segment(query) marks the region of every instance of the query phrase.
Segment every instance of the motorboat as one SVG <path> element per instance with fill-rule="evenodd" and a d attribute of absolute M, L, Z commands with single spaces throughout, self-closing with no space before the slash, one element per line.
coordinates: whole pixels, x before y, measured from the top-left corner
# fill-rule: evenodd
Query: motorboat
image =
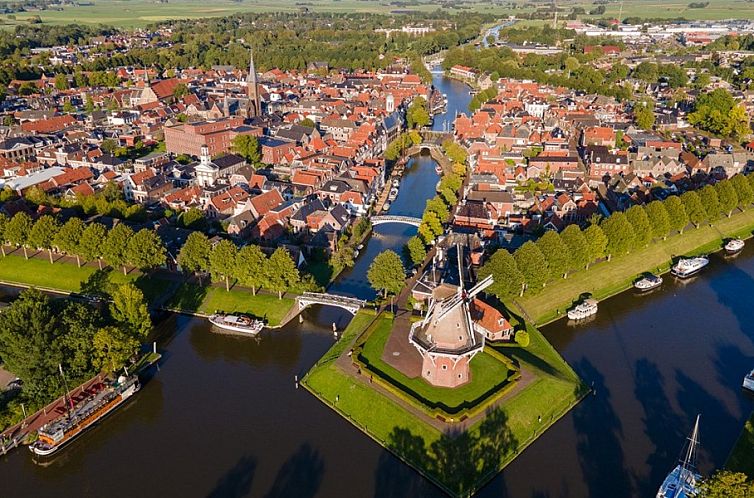
<path fill-rule="evenodd" d="M 672 267 L 671 272 L 674 276 L 681 278 L 687 278 L 697 273 L 710 262 L 706 255 L 693 258 L 682 258 Z"/>
<path fill-rule="evenodd" d="M 663 482 L 657 493 L 656 498 L 692 498 L 698 495 L 700 490 L 699 485 L 702 477 L 695 470 L 697 448 L 699 444 L 699 416 L 698 414 L 692 434 L 688 439 L 688 447 L 684 446 L 683 457 L 679 463 L 667 476 Z"/>
<path fill-rule="evenodd" d="M 390 209 L 391 206 L 389 202 L 387 202 L 383 205 L 382 210 L 386 212 Z"/>
<path fill-rule="evenodd" d="M 643 292 L 654 289 L 660 286 L 663 281 L 662 277 L 652 274 L 650 274 L 641 279 L 634 283 L 634 287 L 638 290 Z"/>
<path fill-rule="evenodd" d="M 255 335 L 259 333 L 264 327 L 264 322 L 245 315 L 235 315 L 229 314 L 217 313 L 209 316 L 209 321 L 215 326 L 223 330 L 242 333 L 242 334 Z"/>
<path fill-rule="evenodd" d="M 577 305 L 574 309 L 568 311 L 567 315 L 569 319 L 574 320 L 582 320 L 597 313 L 598 307 L 598 302 L 594 299 L 585 299 L 581 304 Z"/>
<path fill-rule="evenodd" d="M 743 382 L 742 387 L 750 391 L 754 392 L 754 370 L 752 370 L 749 374 L 745 376 Z"/>
<path fill-rule="evenodd" d="M 389 193 L 388 198 L 388 200 L 393 201 L 397 198 L 398 194 L 398 189 L 396 188 L 392 188 Z"/>
<path fill-rule="evenodd" d="M 435 170 L 438 175 L 442 175 L 443 174 L 443 170 L 441 166 L 438 163 L 435 168 Z"/>
<path fill-rule="evenodd" d="M 397 179 L 393 179 L 392 183 L 393 187 L 398 188 L 400 185 L 400 180 L 396 178 Z"/>
<path fill-rule="evenodd" d="M 745 242 L 741 239 L 732 239 L 726 243 L 724 247 L 725 250 L 728 255 L 733 255 L 738 253 L 744 248 Z"/>

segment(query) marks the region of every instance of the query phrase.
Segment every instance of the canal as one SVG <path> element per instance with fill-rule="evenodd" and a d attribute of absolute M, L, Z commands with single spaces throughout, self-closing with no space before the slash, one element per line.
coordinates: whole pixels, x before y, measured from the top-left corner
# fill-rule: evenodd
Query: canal
<path fill-rule="evenodd" d="M 350 315 L 337 309 L 317 307 L 305 311 L 303 323 L 291 323 L 281 330 L 263 332 L 258 341 L 212 333 L 205 320 L 167 314 L 158 324 L 159 346 L 164 355 L 160 368 L 127 406 L 67 448 L 45 467 L 34 464 L 28 451 L 20 450 L 0 459 L 0 496 L 163 497 L 440 497 L 442 493 L 304 390 L 295 388 L 294 376 L 300 377 L 334 344 L 330 323 L 345 324 Z M 706 472 L 724 461 L 753 402 L 739 390 L 742 376 L 754 366 L 754 308 L 747 303 L 754 290 L 754 248 L 751 243 L 738 258 L 728 260 L 714 254 L 711 264 L 694 280 L 679 284 L 668 277 L 662 289 L 648 295 L 623 294 L 602 303 L 594 321 L 574 327 L 562 321 L 547 326 L 542 331 L 586 381 L 597 390 L 548 431 L 478 494 L 483 497 L 652 497 L 666 472 L 673 466 L 696 414 L 701 412 L 701 468 Z M 367 298 L 373 296 L 364 275 L 375 255 L 388 247 L 398 251 L 417 229 L 402 225 L 379 225 L 351 271 L 343 274 L 331 290 Z M 409 169 L 390 213 L 419 216 L 437 181 L 432 160 L 419 156 Z M 449 98 L 448 115 L 465 110 L 469 97 L 464 85 L 437 76 L 437 85 Z"/>

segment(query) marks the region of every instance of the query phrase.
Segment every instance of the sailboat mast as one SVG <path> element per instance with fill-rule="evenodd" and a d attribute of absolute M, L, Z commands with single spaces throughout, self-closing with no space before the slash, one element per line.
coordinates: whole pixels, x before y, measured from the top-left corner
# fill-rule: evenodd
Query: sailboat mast
<path fill-rule="evenodd" d="M 692 464 L 692 460 L 694 456 L 694 453 L 699 442 L 698 439 L 698 433 L 699 427 L 700 415 L 697 415 L 695 424 L 690 441 L 686 456 L 684 460 L 684 467 L 686 468 Z"/>

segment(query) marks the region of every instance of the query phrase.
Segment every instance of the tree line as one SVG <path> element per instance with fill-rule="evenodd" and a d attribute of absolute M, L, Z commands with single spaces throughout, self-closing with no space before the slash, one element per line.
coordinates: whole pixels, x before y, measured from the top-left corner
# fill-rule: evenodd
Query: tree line
<path fill-rule="evenodd" d="M 97 261 L 101 270 L 103 261 L 114 268 L 121 267 L 125 275 L 129 266 L 145 271 L 160 266 L 166 262 L 166 250 L 160 238 L 154 231 L 145 228 L 135 232 L 125 224 L 119 223 L 109 230 L 102 224 L 97 222 L 86 224 L 79 218 L 73 217 L 61 224 L 55 216 L 43 215 L 35 221 L 26 212 L 17 212 L 11 219 L 0 213 L 0 249 L 5 257 L 5 245 L 9 244 L 22 249 L 26 260 L 30 256 L 29 251 L 47 251 L 50 263 L 54 263 L 54 253 L 61 253 L 76 258 L 78 267 L 84 262 Z"/>
<path fill-rule="evenodd" d="M 276 292 L 281 299 L 283 292 L 301 283 L 301 274 L 286 248 L 278 247 L 268 258 L 258 245 L 248 245 L 239 249 L 231 241 L 224 239 L 213 245 L 202 232 L 191 232 L 178 255 L 178 263 L 184 271 L 191 274 L 202 273 L 210 273 L 214 279 L 224 281 L 226 289 L 229 292 L 231 280 L 236 280 L 243 285 L 250 287 L 254 295 L 262 287 Z"/>
<path fill-rule="evenodd" d="M 493 274 L 495 282 L 488 290 L 502 300 L 525 294 L 535 294 L 541 291 L 548 281 L 567 277 L 570 272 L 580 269 L 587 270 L 594 261 L 643 250 L 654 240 L 663 239 L 673 233 L 682 233 L 690 223 L 696 228 L 706 222 L 713 222 L 724 216 L 730 217 L 735 210 L 749 208 L 754 200 L 754 174 L 747 175 L 739 174 L 712 185 L 708 185 L 696 191 L 689 191 L 677 196 L 672 196 L 663 201 L 656 200 L 644 205 L 635 205 L 623 212 L 616 212 L 601 220 L 595 219 L 583 231 L 577 224 L 569 225 L 561 232 L 547 231 L 536 241 L 527 241 L 513 253 L 503 249 L 497 250 L 479 271 L 481 277 Z"/>

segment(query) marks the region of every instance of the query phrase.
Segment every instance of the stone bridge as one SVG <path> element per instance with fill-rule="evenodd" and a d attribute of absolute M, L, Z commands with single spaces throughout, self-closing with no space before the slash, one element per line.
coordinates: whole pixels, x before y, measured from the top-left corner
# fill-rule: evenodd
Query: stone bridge
<path fill-rule="evenodd" d="M 392 215 L 378 215 L 376 216 L 372 216 L 370 220 L 373 226 L 390 223 L 399 223 L 411 225 L 417 227 L 421 224 L 422 220 L 418 218 L 406 216 Z"/>
<path fill-rule="evenodd" d="M 322 305 L 339 307 L 348 311 L 352 314 L 356 314 L 360 308 L 367 304 L 365 300 L 324 293 L 306 292 L 296 298 L 299 312 L 311 305 L 318 304 Z"/>
<path fill-rule="evenodd" d="M 434 161 L 435 160 L 441 166 L 445 174 L 452 172 L 452 163 L 445 155 L 440 145 L 429 142 L 425 142 L 411 147 L 405 151 L 405 157 L 409 157 L 421 154 L 423 150 L 427 150 Z"/>

